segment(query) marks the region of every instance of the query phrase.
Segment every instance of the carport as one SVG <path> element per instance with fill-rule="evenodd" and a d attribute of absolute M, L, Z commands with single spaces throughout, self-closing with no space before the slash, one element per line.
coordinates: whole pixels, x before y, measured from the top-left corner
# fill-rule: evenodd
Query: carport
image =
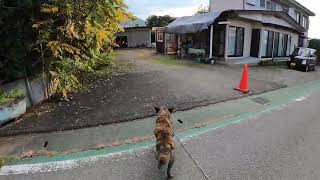
<path fill-rule="evenodd" d="M 214 24 L 221 14 L 221 12 L 209 12 L 211 13 L 206 13 L 192 16 L 188 16 L 179 18 L 174 21 L 167 26 L 166 25 L 165 32 L 167 34 L 176 34 L 177 36 L 177 49 L 182 49 L 181 45 L 184 40 L 187 41 L 191 41 L 190 43 L 186 42 L 186 48 L 191 48 L 189 47 L 195 48 L 208 49 L 209 53 L 209 58 L 213 58 L 214 34 Z M 192 42 L 192 37 L 196 37 L 198 41 Z M 217 26 L 217 30 L 222 28 Z M 168 47 L 165 45 L 165 49 Z M 209 40 L 207 39 L 209 35 Z M 169 36 L 164 36 L 167 37 Z M 214 38 L 217 39 L 219 38 Z"/>
<path fill-rule="evenodd" d="M 211 12 L 198 15 L 182 17 L 177 19 L 168 25 L 165 29 L 164 51 L 167 52 L 168 49 L 174 49 L 189 52 L 188 49 L 205 49 L 207 57 L 211 58 L 213 57 L 217 60 L 222 60 L 232 64 L 235 63 L 257 62 L 270 60 L 275 61 L 280 61 L 287 60 L 294 48 L 298 46 L 298 40 L 300 36 L 304 34 L 306 30 L 286 13 L 278 11 L 246 10 L 229 10 L 222 12 Z M 188 54 L 183 52 L 181 54 Z"/>

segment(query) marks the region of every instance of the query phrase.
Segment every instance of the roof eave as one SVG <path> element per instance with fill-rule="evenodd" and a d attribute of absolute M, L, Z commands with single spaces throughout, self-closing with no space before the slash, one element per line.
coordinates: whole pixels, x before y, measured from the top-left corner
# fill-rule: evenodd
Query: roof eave
<path fill-rule="evenodd" d="M 289 2 L 286 1 L 284 2 L 291 3 L 296 6 L 303 10 L 308 16 L 316 16 L 316 14 L 301 4 L 295 0 L 289 0 Z"/>
<path fill-rule="evenodd" d="M 298 31 L 302 32 L 306 32 L 307 30 L 298 23 L 290 16 L 286 13 L 281 11 L 276 11 L 260 10 L 232 10 L 228 12 L 242 12 L 257 13 L 268 14 L 272 14 L 282 16 L 282 18 L 286 19 L 292 23 Z"/>

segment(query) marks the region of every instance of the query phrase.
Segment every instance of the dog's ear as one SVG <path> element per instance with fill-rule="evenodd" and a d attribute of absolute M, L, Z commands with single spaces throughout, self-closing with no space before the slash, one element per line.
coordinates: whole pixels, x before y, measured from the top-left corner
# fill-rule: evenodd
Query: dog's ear
<path fill-rule="evenodd" d="M 159 107 L 154 107 L 154 108 L 157 114 L 160 110 L 160 108 Z"/>
<path fill-rule="evenodd" d="M 169 108 L 168 110 L 171 114 L 173 112 L 174 108 Z"/>

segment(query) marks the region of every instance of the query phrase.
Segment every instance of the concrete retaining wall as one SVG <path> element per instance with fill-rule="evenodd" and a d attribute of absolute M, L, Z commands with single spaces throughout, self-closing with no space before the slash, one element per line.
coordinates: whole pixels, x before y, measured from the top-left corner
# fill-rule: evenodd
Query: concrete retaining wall
<path fill-rule="evenodd" d="M 24 79 L 19 80 L 6 84 L 0 88 L 4 90 L 4 92 L 9 92 L 14 89 L 18 89 L 22 91 L 24 93 L 25 97 L 26 107 L 29 108 L 37 104 L 38 104 L 47 99 L 46 95 L 47 89 L 46 87 L 48 83 L 48 81 L 46 77 L 39 77 L 33 79 L 28 81 Z"/>

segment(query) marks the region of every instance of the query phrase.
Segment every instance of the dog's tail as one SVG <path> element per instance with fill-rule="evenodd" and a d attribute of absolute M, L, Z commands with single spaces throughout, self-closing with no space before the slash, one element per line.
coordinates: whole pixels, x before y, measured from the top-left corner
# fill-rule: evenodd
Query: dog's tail
<path fill-rule="evenodd" d="M 158 164 L 158 168 L 160 169 L 164 166 L 166 165 L 170 158 L 169 155 L 162 153 L 160 153 L 159 156 Z"/>

